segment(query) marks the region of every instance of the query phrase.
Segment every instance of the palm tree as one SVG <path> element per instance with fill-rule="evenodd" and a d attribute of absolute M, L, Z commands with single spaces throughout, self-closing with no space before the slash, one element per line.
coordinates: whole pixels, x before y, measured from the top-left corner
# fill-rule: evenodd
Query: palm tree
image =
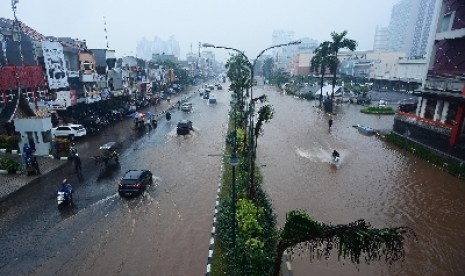
<path fill-rule="evenodd" d="M 276 276 L 280 275 L 280 271 L 282 256 L 286 249 L 290 249 L 295 252 L 297 244 L 304 243 L 308 245 L 302 250 L 307 250 L 312 257 L 321 258 L 328 258 L 333 248 L 337 249 L 338 258 L 346 259 L 357 265 L 363 260 L 368 263 L 378 260 L 384 260 L 390 263 L 405 259 L 404 247 L 408 237 L 416 240 L 416 235 L 414 230 L 407 227 L 375 228 L 362 219 L 346 224 L 332 225 L 318 222 L 307 213 L 300 210 L 293 210 L 286 215 L 286 221 L 284 227 L 279 230 L 276 251 L 276 257 L 274 263 L 273 275 Z M 322 253 L 315 253 L 320 249 Z"/>
<path fill-rule="evenodd" d="M 335 59 L 333 59 L 332 67 L 333 79 L 332 83 L 332 87 L 331 102 L 334 96 L 334 91 L 336 83 L 337 66 L 338 66 L 339 61 L 337 57 L 338 53 L 340 49 L 345 49 L 345 48 L 350 50 L 353 51 L 355 50 L 358 44 L 355 40 L 350 39 L 346 38 L 347 32 L 349 31 L 345 30 L 344 31 L 340 33 L 334 32 L 331 33 L 332 40 L 331 45 L 331 55 L 334 55 Z M 332 101 L 331 103 L 331 113 L 332 111 Z"/>
<path fill-rule="evenodd" d="M 326 71 L 327 67 L 331 66 L 330 60 L 330 56 L 331 42 L 327 41 L 324 41 L 314 50 L 315 56 L 312 57 L 311 62 L 311 71 L 313 72 L 317 72 L 319 71 L 321 75 L 320 84 L 321 93 L 320 98 L 320 106 L 322 105 L 323 91 L 322 89 L 324 84 L 324 75 Z"/>

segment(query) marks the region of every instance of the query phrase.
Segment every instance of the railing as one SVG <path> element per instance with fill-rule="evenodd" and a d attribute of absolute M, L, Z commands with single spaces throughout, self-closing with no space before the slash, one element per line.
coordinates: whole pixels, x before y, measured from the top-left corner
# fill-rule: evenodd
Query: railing
<path fill-rule="evenodd" d="M 413 114 L 397 111 L 394 118 L 398 120 L 427 129 L 429 129 L 435 132 L 446 135 L 451 135 L 452 127 L 452 126 L 447 124 L 429 119 L 424 118 Z"/>

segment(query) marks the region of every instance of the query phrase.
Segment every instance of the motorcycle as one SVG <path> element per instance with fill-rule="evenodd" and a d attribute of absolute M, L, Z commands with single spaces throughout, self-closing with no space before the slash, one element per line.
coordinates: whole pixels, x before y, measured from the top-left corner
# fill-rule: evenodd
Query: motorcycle
<path fill-rule="evenodd" d="M 331 164 L 337 167 L 339 166 L 340 158 L 340 156 L 338 155 L 332 155 L 331 162 Z"/>
<path fill-rule="evenodd" d="M 32 175 L 30 174 L 37 175 L 39 174 L 37 161 L 35 160 L 33 156 L 27 156 L 26 159 L 26 170 L 27 176 Z"/>
<path fill-rule="evenodd" d="M 73 190 L 71 184 L 67 183 L 65 184 L 63 184 L 57 193 L 57 200 L 58 208 L 60 209 L 65 206 L 71 206 L 72 204 L 72 196 Z"/>

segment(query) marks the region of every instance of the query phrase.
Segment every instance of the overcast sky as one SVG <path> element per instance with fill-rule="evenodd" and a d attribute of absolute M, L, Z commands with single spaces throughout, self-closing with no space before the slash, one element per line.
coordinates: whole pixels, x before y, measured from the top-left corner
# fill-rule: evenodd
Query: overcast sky
<path fill-rule="evenodd" d="M 106 48 L 103 17 L 106 16 L 109 44 L 110 48 L 115 49 L 118 56 L 134 54 L 137 43 L 144 36 L 151 41 L 155 35 L 166 41 L 172 35 L 179 41 L 181 49 L 181 58 L 184 59 L 192 43 L 194 52 L 198 52 L 198 42 L 209 43 L 241 49 L 252 59 L 264 49 L 272 45 L 272 31 L 280 29 L 295 31 L 295 38 L 310 37 L 319 41 L 330 40 L 330 32 L 348 30 L 348 37 L 358 41 L 360 50 L 372 49 L 376 25 L 388 27 L 392 6 L 400 0 L 265 0 L 172 0 L 166 1 L 146 0 L 20 0 L 17 6 L 17 18 L 44 35 L 67 36 L 86 40 L 89 48 Z M 0 0 L 0 17 L 13 18 L 10 0 Z M 221 59 L 228 56 L 226 50 L 214 50 L 215 55 Z"/>

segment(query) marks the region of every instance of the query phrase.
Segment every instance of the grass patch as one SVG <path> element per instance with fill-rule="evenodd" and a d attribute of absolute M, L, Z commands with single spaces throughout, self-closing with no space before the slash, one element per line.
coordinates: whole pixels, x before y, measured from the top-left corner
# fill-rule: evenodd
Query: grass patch
<path fill-rule="evenodd" d="M 393 115 L 395 114 L 395 110 L 391 107 L 383 107 L 369 106 L 371 107 L 367 107 L 360 110 L 360 112 L 367 114 L 371 114 L 386 115 Z"/>

